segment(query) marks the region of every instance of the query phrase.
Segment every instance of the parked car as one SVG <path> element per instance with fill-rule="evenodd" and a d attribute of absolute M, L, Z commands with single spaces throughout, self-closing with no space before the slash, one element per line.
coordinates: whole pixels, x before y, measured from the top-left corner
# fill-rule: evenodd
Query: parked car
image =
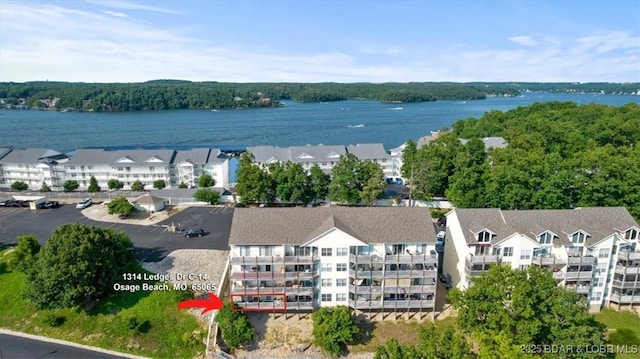
<path fill-rule="evenodd" d="M 203 229 L 201 228 L 192 228 L 188 230 L 184 233 L 185 238 L 186 237 L 202 237 L 205 233 Z"/>
<path fill-rule="evenodd" d="M 49 209 L 52 208 L 58 208 L 60 205 L 58 201 L 46 201 L 43 206 L 43 208 Z"/>
<path fill-rule="evenodd" d="M 92 204 L 92 200 L 90 198 L 86 198 L 82 200 L 76 205 L 77 210 L 78 209 L 83 209 L 88 207 Z"/>
<path fill-rule="evenodd" d="M 0 202 L 0 207 L 8 207 L 12 206 L 12 201 L 14 200 L 3 200 L 1 201 Z"/>

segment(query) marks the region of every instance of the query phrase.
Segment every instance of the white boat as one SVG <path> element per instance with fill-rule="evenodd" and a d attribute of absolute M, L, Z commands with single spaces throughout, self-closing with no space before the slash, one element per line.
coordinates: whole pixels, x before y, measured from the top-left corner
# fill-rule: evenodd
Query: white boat
<path fill-rule="evenodd" d="M 365 124 L 357 124 L 355 125 L 349 125 L 346 127 L 353 128 L 361 128 L 365 127 Z"/>
<path fill-rule="evenodd" d="M 403 110 L 403 107 L 393 107 L 395 108 L 391 108 L 388 110 Z"/>

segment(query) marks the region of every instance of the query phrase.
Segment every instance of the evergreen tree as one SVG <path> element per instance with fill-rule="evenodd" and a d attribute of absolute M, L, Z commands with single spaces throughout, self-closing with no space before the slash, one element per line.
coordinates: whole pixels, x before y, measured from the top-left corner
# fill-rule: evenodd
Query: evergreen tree
<path fill-rule="evenodd" d="M 95 177 L 91 175 L 90 182 L 89 186 L 87 190 L 90 193 L 100 192 L 101 190 L 100 186 L 99 186 L 97 181 Z"/>

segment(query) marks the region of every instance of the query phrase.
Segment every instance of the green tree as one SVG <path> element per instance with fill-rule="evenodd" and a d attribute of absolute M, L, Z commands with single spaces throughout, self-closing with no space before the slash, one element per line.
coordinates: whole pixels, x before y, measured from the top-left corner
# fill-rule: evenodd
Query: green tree
<path fill-rule="evenodd" d="M 111 229 L 77 224 L 64 224 L 56 228 L 44 247 L 40 250 L 33 270 L 28 272 L 26 277 L 25 296 L 38 308 L 67 308 L 77 306 L 83 306 L 87 307 L 111 293 L 113 285 L 133 260 L 132 243 L 124 232 L 119 233 Z"/>
<path fill-rule="evenodd" d="M 119 196 L 112 200 L 107 204 L 108 212 L 110 214 L 116 214 L 122 217 L 126 217 L 135 212 L 136 210 L 135 206 L 128 201 L 124 196 Z"/>
<path fill-rule="evenodd" d="M 527 270 L 515 270 L 507 266 L 495 265 L 485 274 L 473 279 L 473 285 L 464 291 L 452 290 L 449 296 L 455 308 L 459 310 L 458 321 L 460 328 L 470 333 L 480 343 L 480 357 L 507 358 L 522 358 L 521 345 L 579 345 L 583 347 L 607 344 L 603 339 L 605 327 L 590 315 L 584 299 L 577 293 L 558 286 L 550 271 L 532 266 Z M 584 355 L 576 354 L 573 358 L 608 358 L 606 353 L 590 353 Z"/>
<path fill-rule="evenodd" d="M 33 267 L 37 259 L 37 256 L 40 251 L 41 247 L 38 241 L 38 237 L 32 234 L 30 235 L 22 235 L 17 238 L 17 246 L 9 255 L 8 265 L 9 267 L 25 273 L 29 272 Z"/>
<path fill-rule="evenodd" d="M 276 189 L 277 194 L 283 202 L 294 203 L 300 203 L 307 204 L 312 201 L 314 196 L 311 188 L 310 178 L 305 171 L 301 164 L 288 161 L 284 164 L 283 169 L 278 178 Z"/>
<path fill-rule="evenodd" d="M 217 191 L 213 190 L 209 188 L 200 188 L 194 192 L 193 197 L 198 201 L 206 202 L 212 205 L 220 204 L 219 203 L 220 193 Z"/>
<path fill-rule="evenodd" d="M 144 191 L 145 185 L 139 180 L 137 180 L 132 183 L 131 188 L 132 191 Z"/>
<path fill-rule="evenodd" d="M 331 182 L 328 188 L 328 197 L 330 201 L 348 204 L 358 204 L 361 198 L 360 193 L 362 184 L 360 174 L 360 160 L 354 155 L 350 153 L 341 156 L 339 161 L 333 168 L 331 174 Z"/>
<path fill-rule="evenodd" d="M 361 200 L 367 203 L 372 204 L 376 200 L 382 198 L 386 187 L 386 183 L 384 173 L 379 164 L 369 161 L 362 161 L 360 165 L 359 171 L 361 187 L 359 195 Z"/>
<path fill-rule="evenodd" d="M 51 188 L 43 181 L 41 188 L 40 187 L 39 192 L 45 193 L 47 192 L 51 192 Z"/>
<path fill-rule="evenodd" d="M 237 309 L 237 306 L 228 301 L 216 315 L 215 318 L 222 335 L 222 339 L 229 349 L 234 350 L 250 342 L 253 337 L 253 329 L 247 318 L 246 314 L 232 309 L 231 304 Z"/>
<path fill-rule="evenodd" d="M 402 153 L 402 161 L 403 161 L 401 169 L 401 174 L 404 178 L 411 179 L 412 175 L 415 168 L 417 153 L 418 150 L 416 142 L 411 139 L 409 139 L 406 143 Z"/>
<path fill-rule="evenodd" d="M 153 182 L 153 188 L 158 189 L 160 190 L 165 188 L 166 186 L 166 181 L 162 179 L 160 179 Z"/>
<path fill-rule="evenodd" d="M 213 177 L 209 174 L 207 173 L 203 173 L 198 179 L 198 187 L 206 188 L 207 187 L 211 187 L 215 186 L 215 181 Z"/>
<path fill-rule="evenodd" d="M 63 184 L 63 188 L 65 192 L 71 192 L 77 190 L 79 187 L 79 185 L 77 181 L 75 180 L 66 180 Z"/>
<path fill-rule="evenodd" d="M 421 357 L 416 348 L 412 346 L 407 346 L 399 344 L 396 339 L 392 338 L 387 340 L 384 345 L 378 346 L 377 347 L 374 355 L 374 359 L 427 359 L 432 357 Z"/>
<path fill-rule="evenodd" d="M 270 191 L 272 183 L 269 174 L 265 172 L 262 168 L 253 162 L 254 158 L 252 154 L 246 152 L 241 155 L 237 170 L 237 183 L 235 189 L 242 203 L 252 203 L 264 201 L 266 202 L 273 201 L 273 195 Z"/>
<path fill-rule="evenodd" d="M 125 184 L 117 179 L 109 179 L 107 184 L 109 189 L 112 190 L 118 190 L 123 188 Z"/>
<path fill-rule="evenodd" d="M 328 194 L 328 187 L 330 183 L 330 176 L 322 171 L 318 164 L 314 164 L 310 170 L 309 176 L 311 195 L 313 201 L 326 199 Z"/>
<path fill-rule="evenodd" d="M 16 181 L 11 184 L 11 188 L 14 190 L 21 191 L 26 190 L 28 189 L 28 185 L 25 182 L 21 181 Z"/>
<path fill-rule="evenodd" d="M 98 183 L 95 177 L 93 176 L 91 176 L 90 181 L 90 183 L 87 190 L 90 193 L 100 192 L 101 190 L 101 188 Z"/>
<path fill-rule="evenodd" d="M 452 132 L 441 136 L 436 140 L 423 147 L 416 152 L 415 164 L 413 170 L 413 181 L 412 185 L 417 198 L 424 199 L 430 199 L 432 196 L 443 197 L 449 185 L 449 180 L 455 170 L 454 160 L 457 154 L 462 148 L 460 141 Z"/>
<path fill-rule="evenodd" d="M 447 197 L 458 207 L 469 208 L 483 207 L 486 202 L 485 195 L 485 174 L 490 170 L 487 161 L 487 155 L 484 148 L 484 143 L 478 139 L 474 138 L 469 141 L 463 146 L 463 150 L 457 153 L 454 162 L 455 169 L 449 181 L 449 185 L 445 192 Z"/>
<path fill-rule="evenodd" d="M 187 183 L 186 185 L 183 181 L 179 184 L 178 188 L 182 189 L 187 188 L 188 188 Z"/>
<path fill-rule="evenodd" d="M 359 330 L 353 318 L 349 312 L 348 306 L 338 306 L 333 308 L 325 307 L 317 311 L 312 314 L 314 343 L 331 355 L 335 355 L 339 354 L 346 344 L 351 343 Z"/>

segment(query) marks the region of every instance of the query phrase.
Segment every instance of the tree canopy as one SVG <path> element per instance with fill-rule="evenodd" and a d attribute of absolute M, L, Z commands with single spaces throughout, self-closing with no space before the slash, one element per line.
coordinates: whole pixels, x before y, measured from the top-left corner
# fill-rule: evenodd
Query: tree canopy
<path fill-rule="evenodd" d="M 203 173 L 198 179 L 198 187 L 211 187 L 215 186 L 215 181 L 213 177 L 209 174 L 207 173 Z"/>
<path fill-rule="evenodd" d="M 26 277 L 25 295 L 37 308 L 67 308 L 77 306 L 88 306 L 111 293 L 113 284 L 132 261 L 133 257 L 132 250 L 133 246 L 127 235 L 123 232 L 119 233 L 111 229 L 83 225 L 77 224 L 64 224 L 56 228 L 44 247 L 39 252 L 32 270 L 28 271 Z"/>
<path fill-rule="evenodd" d="M 246 314 L 238 311 L 234 311 L 231 306 L 236 304 L 227 301 L 221 310 L 216 314 L 215 319 L 221 331 L 222 338 L 229 349 L 234 350 L 250 342 L 253 337 L 253 328 L 249 322 Z"/>
<path fill-rule="evenodd" d="M 339 306 L 331 308 L 325 307 L 312 313 L 313 327 L 314 344 L 321 348 L 331 355 L 338 355 L 344 346 L 352 341 L 359 330 L 354 320 L 349 311 L 348 307 L 344 306 Z"/>
<path fill-rule="evenodd" d="M 479 354 L 481 358 L 502 358 L 506 359 L 526 357 L 530 357 L 530 353 L 522 351 L 522 345 L 548 345 L 597 346 L 606 344 L 603 338 L 605 327 L 590 315 L 584 298 L 574 291 L 558 286 L 550 271 L 536 267 L 531 267 L 526 270 L 515 270 L 508 266 L 497 265 L 491 267 L 487 273 L 473 279 L 472 286 L 464 291 L 453 289 L 448 296 L 458 312 L 457 322 L 460 328 L 469 333 L 479 342 Z M 577 353 L 571 358 L 607 358 L 607 353 Z"/>
<path fill-rule="evenodd" d="M 377 199 L 383 196 L 386 185 L 383 172 L 379 164 L 369 161 L 363 161 L 358 159 L 355 155 L 350 153 L 341 156 L 339 161 L 333 168 L 331 174 L 331 181 L 328 188 L 328 198 L 332 201 L 352 205 L 362 203 L 372 203 Z"/>
<path fill-rule="evenodd" d="M 635 218 L 640 218 L 640 173 L 637 169 L 640 156 L 640 105 L 632 103 L 618 107 L 597 104 L 579 105 L 569 102 L 545 102 L 519 108 L 505 112 L 491 110 L 478 119 L 472 118 L 454 122 L 452 131 L 416 151 L 406 150 L 404 156 L 407 160 L 402 171 L 405 176 L 413 163 L 414 189 L 416 197 L 426 199 L 435 196 L 446 196 L 458 207 L 495 207 L 505 209 L 563 209 L 584 206 L 625 206 Z M 492 148 L 485 150 L 478 139 L 501 135 L 509 145 L 505 148 Z M 470 139 L 464 146 L 459 142 L 459 138 Z"/>
<path fill-rule="evenodd" d="M 135 206 L 128 201 L 124 196 L 119 196 L 112 200 L 107 204 L 108 212 L 110 214 L 116 214 L 123 217 L 126 217 L 135 212 L 136 210 Z"/>

